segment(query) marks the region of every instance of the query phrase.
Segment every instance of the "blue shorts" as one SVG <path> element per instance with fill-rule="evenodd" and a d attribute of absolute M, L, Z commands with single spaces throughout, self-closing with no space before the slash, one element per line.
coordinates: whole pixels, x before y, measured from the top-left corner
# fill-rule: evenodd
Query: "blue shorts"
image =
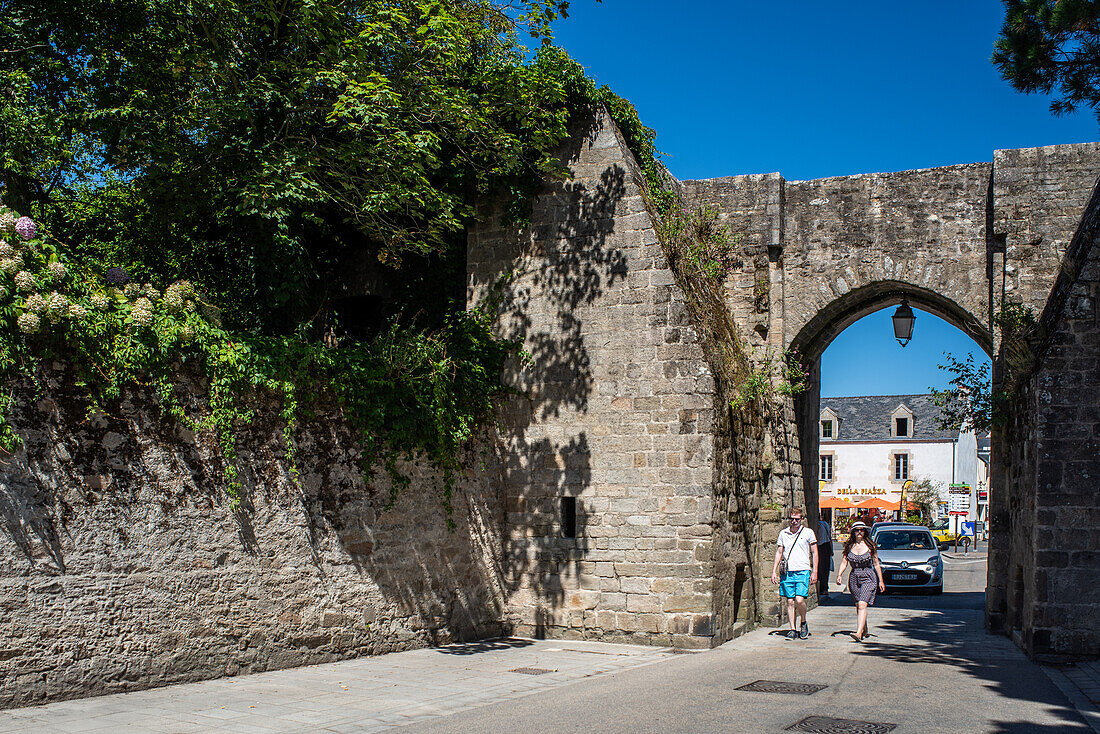
<path fill-rule="evenodd" d="M 781 596 L 788 598 L 801 597 L 807 597 L 808 595 L 811 570 L 806 570 L 797 571 L 789 571 L 781 577 L 780 590 Z"/>

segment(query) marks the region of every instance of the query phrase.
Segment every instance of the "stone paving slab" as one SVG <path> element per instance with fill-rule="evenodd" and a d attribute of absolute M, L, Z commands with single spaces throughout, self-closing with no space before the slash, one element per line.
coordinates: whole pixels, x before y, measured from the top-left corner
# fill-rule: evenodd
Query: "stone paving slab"
<path fill-rule="evenodd" d="M 1043 666 L 1044 671 L 1060 690 L 1065 693 L 1093 730 L 1100 734 L 1100 661 L 1087 661 L 1073 664 Z"/>
<path fill-rule="evenodd" d="M 730 732 L 782 734 L 806 716 L 822 716 L 896 725 L 895 734 L 1071 734 L 1087 734 L 1089 727 L 1067 699 L 1008 638 L 984 631 L 981 594 L 934 597 L 884 596 L 871 612 L 871 636 L 862 645 L 849 638 L 856 616 L 846 597 L 810 612 L 811 638 L 791 642 L 765 629 L 757 629 L 718 648 L 689 655 L 513 701 L 409 724 L 407 734 L 496 734 L 503 731 L 599 732 L 603 734 Z M 826 687 L 811 696 L 739 691 L 739 687 L 756 680 L 818 684 Z"/>
<path fill-rule="evenodd" d="M 0 711 L 0 733 L 41 734 L 188 734 L 200 732 L 226 732 L 232 734 L 272 734 L 283 732 L 359 733 L 383 730 L 562 686 L 583 679 L 604 676 L 675 657 L 671 649 L 581 641 L 535 640 L 511 638 L 441 647 L 135 692 Z M 517 668 L 545 669 L 548 673 L 537 675 L 510 672 Z"/>

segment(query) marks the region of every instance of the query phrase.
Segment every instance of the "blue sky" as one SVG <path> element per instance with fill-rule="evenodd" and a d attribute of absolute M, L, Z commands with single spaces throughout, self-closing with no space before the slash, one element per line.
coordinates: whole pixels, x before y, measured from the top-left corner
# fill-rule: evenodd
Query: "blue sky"
<path fill-rule="evenodd" d="M 643 123 L 657 130 L 657 143 L 672 173 L 682 179 L 777 171 L 791 180 L 992 160 L 993 150 L 1098 140 L 1096 119 L 1088 112 L 1061 119 L 1049 115 L 1047 98 L 1015 92 L 988 61 L 1004 16 L 999 0 L 899 2 L 727 2 L 659 3 L 648 0 L 572 0 L 569 18 L 555 25 L 556 41 L 598 81 L 634 103 Z"/>
<path fill-rule="evenodd" d="M 960 330 L 935 315 L 913 308 L 916 316 L 912 341 L 904 348 L 894 339 L 891 317 L 897 305 L 893 305 L 863 318 L 841 333 L 827 348 L 822 358 L 821 397 L 926 393 L 930 387 L 945 388 L 950 375 L 937 366 L 945 361 L 944 355 L 946 351 L 961 359 L 971 352 L 979 363 L 989 361 L 982 349 Z"/>
<path fill-rule="evenodd" d="M 659 3 L 648 0 L 573 0 L 569 18 L 555 26 L 556 41 L 595 78 L 635 104 L 642 122 L 657 131 L 657 146 L 671 172 L 681 179 L 779 171 L 788 181 L 858 173 L 901 170 L 992 160 L 993 150 L 1100 140 L 1096 119 L 1088 110 L 1063 119 L 1049 115 L 1049 98 L 1015 92 L 989 61 L 1004 15 L 1000 0 L 969 0 L 910 2 L 727 2 Z M 919 312 L 913 342 L 903 350 L 892 337 L 889 309 L 863 318 L 840 335 L 823 355 L 822 396 L 918 393 L 946 385 L 946 373 L 938 369 L 944 351 L 985 357 L 981 349 L 960 331 L 930 314 Z"/>

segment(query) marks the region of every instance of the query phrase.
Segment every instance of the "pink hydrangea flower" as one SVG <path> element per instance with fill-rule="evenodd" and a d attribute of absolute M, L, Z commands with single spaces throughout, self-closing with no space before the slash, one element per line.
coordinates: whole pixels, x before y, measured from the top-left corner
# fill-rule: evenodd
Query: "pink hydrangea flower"
<path fill-rule="evenodd" d="M 29 217 L 23 216 L 18 219 L 15 226 L 16 233 L 25 240 L 28 240 L 34 237 L 36 233 L 36 226 L 33 220 Z"/>

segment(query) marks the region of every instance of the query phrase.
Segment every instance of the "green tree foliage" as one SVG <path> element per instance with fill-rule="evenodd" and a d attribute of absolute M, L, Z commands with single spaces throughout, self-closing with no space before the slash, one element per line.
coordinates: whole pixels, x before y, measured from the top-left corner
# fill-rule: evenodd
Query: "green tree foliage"
<path fill-rule="evenodd" d="M 989 431 L 994 419 L 992 393 L 989 363 L 976 364 L 972 354 L 968 354 L 963 361 L 945 352 L 945 362 L 938 367 L 950 374 L 949 388 L 942 390 L 930 388 L 932 402 L 940 409 L 937 419 L 940 430 L 962 430 Z"/>
<path fill-rule="evenodd" d="M 1002 384 L 994 391 L 988 362 L 977 366 L 972 354 L 961 360 L 949 353 L 944 353 L 945 362 L 938 367 L 952 375 L 947 390 L 930 389 L 932 400 L 941 411 L 937 419 L 940 429 L 988 431 L 1004 419 L 1007 403 L 1020 378 L 1031 369 L 1033 360 L 1031 340 L 1036 324 L 1036 318 L 1031 308 L 1018 303 L 1005 302 L 992 319 L 1001 336 L 1000 355 L 1004 369 Z"/>
<path fill-rule="evenodd" d="M 642 126 L 630 104 L 594 84 L 565 53 L 549 44 L 548 28 L 568 7 L 563 0 L 247 0 L 0 0 L 0 203 L 37 221 L 38 233 L 10 248 L 0 282 L 0 379 L 34 374 L 37 359 L 66 356 L 77 366 L 93 406 L 105 408 L 129 385 L 150 385 L 169 415 L 214 430 L 222 446 L 231 491 L 236 430 L 252 418 L 249 391 L 262 390 L 280 399 L 290 441 L 300 407 L 309 399 L 333 399 L 363 439 L 366 462 L 424 455 L 450 473 L 470 435 L 490 418 L 504 362 L 519 349 L 493 335 L 492 308 L 466 312 L 463 294 L 466 227 L 476 219 L 478 201 L 502 202 L 509 219 L 522 221 L 546 177 L 565 175 L 557 153 L 575 123 L 601 105 L 608 108 L 648 174 L 656 173 L 652 131 Z M 367 290 L 355 277 L 381 284 L 391 302 L 380 330 L 333 340 L 334 301 Z M 210 385 L 207 416 L 185 415 L 173 397 L 172 380 L 182 361 L 202 366 Z M 136 282 L 116 289 L 103 279 L 110 266 L 124 266 Z M 0 446 L 10 448 L 19 441 L 0 416 Z M 523 33 L 543 42 L 532 54 L 519 41 Z M 192 311 L 175 303 L 183 287 Z"/>
<path fill-rule="evenodd" d="M 567 4 L 558 0 L 535 0 L 503 6 L 484 0 L 105 0 L 74 4 L 55 0 L 0 0 L 0 111 L 5 203 L 49 222 L 56 235 L 76 244 L 85 253 L 160 279 L 191 278 L 223 306 L 229 323 L 264 332 L 292 332 L 340 290 L 348 258 L 363 254 L 383 264 L 381 278 L 398 278 L 407 258 L 412 272 L 457 249 L 477 196 L 502 196 L 517 218 L 542 176 L 559 171 L 553 148 L 564 138 L 569 119 L 565 81 L 571 61 L 549 48 L 528 64 L 514 33 L 521 28 L 539 36 Z"/>
<path fill-rule="evenodd" d="M 1051 110 L 1056 116 L 1071 113 L 1083 105 L 1092 108 L 1100 122 L 1100 3 L 1093 0 L 1005 0 L 1006 11 L 1005 20 L 992 57 L 993 63 L 1014 88 L 1025 93 L 1056 94 L 1060 97 L 1051 103 Z"/>
<path fill-rule="evenodd" d="M 943 483 L 933 482 L 927 478 L 923 478 L 912 485 L 906 492 L 906 503 L 917 507 L 916 513 L 918 517 L 914 519 L 921 524 L 930 525 L 936 517 L 936 507 L 940 500 L 940 490 Z"/>

